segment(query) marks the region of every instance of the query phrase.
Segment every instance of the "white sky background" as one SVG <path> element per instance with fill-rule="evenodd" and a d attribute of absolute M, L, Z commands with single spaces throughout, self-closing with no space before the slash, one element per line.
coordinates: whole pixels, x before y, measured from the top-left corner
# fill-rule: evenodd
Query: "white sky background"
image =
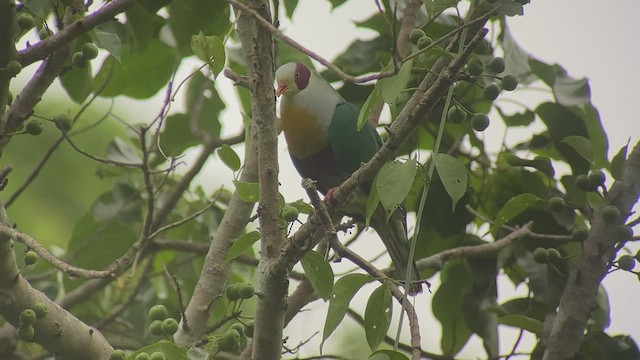
<path fill-rule="evenodd" d="M 525 7 L 525 16 L 510 18 L 508 22 L 515 38 L 524 49 L 543 61 L 562 65 L 575 78 L 587 77 L 590 81 L 593 103 L 598 109 L 609 138 L 611 157 L 631 138 L 631 144 L 635 144 L 640 138 L 636 107 L 637 89 L 640 79 L 637 63 L 640 55 L 640 46 L 636 41 L 630 42 L 640 31 L 637 15 L 640 11 L 640 2 L 633 0 L 622 0 L 606 3 L 594 0 L 534 1 Z M 329 2 L 302 0 L 294 14 L 293 23 L 281 22 L 281 28 L 286 34 L 327 59 L 332 59 L 346 48 L 355 38 L 368 39 L 374 36 L 373 32 L 356 28 L 351 22 L 366 19 L 377 10 L 373 1 L 351 1 L 331 12 Z M 608 276 L 604 283 L 610 297 L 612 322 L 608 332 L 630 334 L 636 341 L 640 341 L 640 313 L 636 311 L 637 301 L 640 296 L 640 282 L 631 274 L 619 272 Z M 315 310 L 300 314 L 285 332 L 290 338 L 288 345 L 293 346 L 323 327 L 326 306 L 313 306 Z M 439 326 L 431 313 L 430 295 L 424 294 L 416 299 L 417 312 L 421 315 L 422 344 L 428 351 L 439 352 Z M 299 177 L 291 165 L 282 137 L 280 144 L 281 180 L 287 201 L 305 197 L 299 185 Z M 384 250 L 380 242 L 372 236 L 362 241 L 358 248 L 372 256 Z M 476 358 L 485 355 L 479 341 L 473 341 L 463 349 L 460 358 Z M 504 280 L 499 288 L 500 302 L 523 294 L 523 288 L 514 293 L 511 284 Z M 501 328 L 501 354 L 510 351 L 516 332 Z M 500 118 L 494 118 L 486 136 L 499 142 L 503 129 Z M 532 92 L 522 92 L 517 97 L 533 106 L 540 102 L 539 95 Z M 302 354 L 315 354 L 321 337 L 320 333 L 308 345 Z M 355 306 L 363 314 L 367 297 L 359 293 L 361 303 Z M 341 337 L 338 330 L 329 340 L 335 340 Z M 526 352 L 531 349 L 531 345 L 524 345 L 521 349 Z M 340 264 L 339 269 L 349 269 L 350 265 Z M 324 352 L 332 353 L 329 345 Z"/>

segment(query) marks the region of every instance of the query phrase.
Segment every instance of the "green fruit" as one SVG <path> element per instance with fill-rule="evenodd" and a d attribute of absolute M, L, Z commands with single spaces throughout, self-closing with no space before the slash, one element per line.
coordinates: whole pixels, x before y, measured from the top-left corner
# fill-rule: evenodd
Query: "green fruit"
<path fill-rule="evenodd" d="M 34 338 L 35 332 L 35 330 L 32 325 L 28 324 L 20 324 L 18 327 L 17 332 L 18 338 L 24 341 L 30 341 Z"/>
<path fill-rule="evenodd" d="M 552 197 L 549 201 L 549 206 L 552 211 L 558 213 L 564 211 L 565 203 L 563 199 L 559 197 Z"/>
<path fill-rule="evenodd" d="M 27 252 L 24 257 L 24 262 L 27 266 L 35 264 L 37 262 L 38 256 L 35 252 L 30 250 L 30 251 Z"/>
<path fill-rule="evenodd" d="M 483 94 L 484 99 L 491 101 L 496 100 L 499 95 L 501 91 L 500 86 L 496 83 L 490 83 L 485 86 L 482 92 Z"/>
<path fill-rule="evenodd" d="M 240 298 L 245 299 L 249 299 L 253 297 L 255 293 L 255 290 L 252 284 L 246 283 L 244 284 L 240 284 L 238 287 L 238 291 Z"/>
<path fill-rule="evenodd" d="M 630 271 L 635 267 L 635 258 L 630 255 L 622 255 L 618 260 L 618 267 L 623 270 Z"/>
<path fill-rule="evenodd" d="M 490 47 L 488 42 L 485 40 L 483 40 L 478 43 L 478 44 L 473 50 L 473 52 L 477 54 L 482 54 L 480 55 L 487 53 Z"/>
<path fill-rule="evenodd" d="M 423 36 L 418 40 L 417 47 L 421 50 L 427 47 L 433 43 L 433 41 L 430 37 L 426 36 Z"/>
<path fill-rule="evenodd" d="M 25 127 L 27 133 L 31 135 L 39 135 L 43 130 L 42 124 L 40 120 L 36 119 L 32 119 L 32 120 L 27 121 Z"/>
<path fill-rule="evenodd" d="M 134 360 L 150 360 L 150 355 L 144 352 L 143 352 L 135 356 Z"/>
<path fill-rule="evenodd" d="M 615 239 L 617 242 L 621 242 L 628 241 L 632 239 L 634 234 L 633 230 L 630 226 L 624 225 L 623 225 L 616 227 L 614 230 L 614 235 Z"/>
<path fill-rule="evenodd" d="M 597 171 L 592 171 L 588 176 L 588 181 L 591 188 L 596 189 L 601 186 L 603 186 L 606 179 L 606 175 L 601 171 L 599 170 L 595 170 Z"/>
<path fill-rule="evenodd" d="M 572 230 L 571 235 L 572 239 L 576 241 L 582 242 L 587 239 L 588 235 L 589 232 L 587 228 L 583 226 L 577 226 Z"/>
<path fill-rule="evenodd" d="M 471 120 L 471 124 L 472 128 L 476 131 L 481 132 L 487 129 L 490 124 L 490 120 L 488 116 L 484 114 L 480 113 L 477 113 L 472 116 Z"/>
<path fill-rule="evenodd" d="M 489 62 L 488 67 L 491 71 L 497 74 L 502 73 L 505 69 L 506 67 L 504 59 L 500 57 L 495 57 Z"/>
<path fill-rule="evenodd" d="M 593 191 L 593 189 L 590 185 L 587 175 L 581 174 L 582 175 L 578 175 L 575 179 L 575 184 L 577 188 L 583 191 Z"/>
<path fill-rule="evenodd" d="M 21 325 L 22 324 L 29 325 L 34 323 L 36 319 L 36 313 L 31 309 L 23 309 L 19 315 L 19 320 Z"/>
<path fill-rule="evenodd" d="M 161 336 L 163 335 L 162 326 L 163 321 L 161 320 L 154 320 L 150 323 L 149 328 L 149 330 L 152 335 L 157 336 Z"/>
<path fill-rule="evenodd" d="M 242 336 L 245 332 L 245 327 L 242 323 L 236 322 L 230 326 L 230 329 L 234 329 L 234 330 L 238 331 L 238 333 Z"/>
<path fill-rule="evenodd" d="M 92 43 L 85 43 L 81 48 L 81 52 L 84 58 L 85 59 L 89 60 L 94 59 L 97 57 L 99 52 L 97 47 Z"/>
<path fill-rule="evenodd" d="M 7 73 L 10 77 L 14 77 L 19 74 L 22 70 L 22 68 L 23 68 L 21 63 L 15 60 L 12 60 L 7 63 L 6 67 L 6 71 Z"/>
<path fill-rule="evenodd" d="M 612 205 L 608 205 L 603 208 L 602 213 L 602 217 L 604 221 L 608 224 L 613 224 L 617 222 L 620 218 L 621 214 L 618 208 Z"/>
<path fill-rule="evenodd" d="M 37 319 L 41 319 L 46 317 L 48 313 L 48 309 L 46 305 L 43 303 L 35 303 L 31 308 L 35 313 Z"/>
<path fill-rule="evenodd" d="M 50 35 L 49 31 L 47 28 L 43 27 L 38 31 L 38 34 L 41 40 L 43 40 L 49 37 Z"/>
<path fill-rule="evenodd" d="M 512 91 L 516 89 L 518 84 L 518 81 L 516 77 L 512 75 L 506 75 L 502 78 L 501 82 L 502 88 L 507 91 Z"/>
<path fill-rule="evenodd" d="M 219 350 L 226 351 L 236 351 L 239 346 L 240 335 L 237 331 L 233 329 L 228 329 L 223 335 L 223 336 L 218 343 Z"/>
<path fill-rule="evenodd" d="M 32 28 L 35 24 L 33 17 L 30 14 L 26 13 L 22 13 L 24 14 L 20 14 L 17 18 L 17 23 L 19 27 L 23 30 L 27 30 Z"/>
<path fill-rule="evenodd" d="M 289 223 L 296 221 L 298 219 L 299 211 L 294 207 L 288 205 L 284 207 L 282 215 L 284 220 Z"/>
<path fill-rule="evenodd" d="M 467 64 L 467 70 L 471 76 L 478 76 L 482 74 L 483 73 L 485 68 L 483 63 L 480 59 L 476 58 L 472 58 Z"/>
<path fill-rule="evenodd" d="M 548 250 L 547 248 L 548 257 L 550 261 L 556 261 L 562 259 L 561 253 L 556 249 L 554 248 L 549 248 Z"/>
<path fill-rule="evenodd" d="M 163 305 L 155 305 L 150 308 L 148 313 L 149 315 L 150 320 L 154 321 L 157 320 L 163 320 L 167 318 L 168 316 L 168 312 L 165 306 Z"/>
<path fill-rule="evenodd" d="M 77 52 L 72 55 L 72 63 L 73 65 L 78 67 L 79 68 L 83 68 L 87 66 L 88 65 L 88 61 L 84 56 L 82 52 Z"/>
<path fill-rule="evenodd" d="M 448 109 L 447 114 L 447 119 L 451 122 L 455 124 L 457 124 L 461 123 L 466 120 L 467 114 L 465 110 L 464 110 L 460 107 L 456 105 L 453 106 Z"/>
<path fill-rule="evenodd" d="M 110 360 L 124 360 L 126 359 L 126 355 L 124 351 L 119 349 L 113 351 L 110 357 Z"/>
<path fill-rule="evenodd" d="M 168 318 L 164 320 L 163 319 L 161 327 L 163 335 L 168 336 L 170 336 L 174 334 L 178 331 L 178 325 L 179 327 L 177 320 L 176 320 L 172 318 Z"/>
<path fill-rule="evenodd" d="M 245 335 L 250 338 L 252 338 L 254 333 L 254 321 L 248 321 L 245 328 Z"/>
<path fill-rule="evenodd" d="M 161 352 L 153 352 L 150 357 L 150 360 L 166 360 L 166 356 Z"/>
<path fill-rule="evenodd" d="M 231 284 L 226 288 L 225 292 L 227 297 L 229 301 L 235 301 L 239 299 L 240 297 L 238 284 Z"/>
<path fill-rule="evenodd" d="M 71 119 L 69 115 L 65 114 L 57 114 L 53 119 L 53 120 L 55 124 L 58 129 L 64 132 L 66 132 L 71 129 L 73 124 Z"/>
<path fill-rule="evenodd" d="M 409 37 L 409 41 L 414 44 L 418 44 L 418 41 L 422 38 L 426 36 L 426 34 L 422 29 L 416 28 L 411 31 Z"/>
<path fill-rule="evenodd" d="M 536 263 L 543 264 L 547 263 L 549 259 L 549 255 L 547 250 L 543 248 L 539 247 L 534 250 L 533 255 L 534 260 Z"/>

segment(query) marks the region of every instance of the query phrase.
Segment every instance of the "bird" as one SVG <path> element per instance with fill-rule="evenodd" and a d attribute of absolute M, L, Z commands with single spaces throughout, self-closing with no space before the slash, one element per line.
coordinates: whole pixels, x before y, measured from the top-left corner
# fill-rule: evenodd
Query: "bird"
<path fill-rule="evenodd" d="M 303 178 L 310 178 L 316 181 L 317 188 L 325 197 L 325 201 L 330 198 L 333 189 L 350 177 L 362 164 L 368 162 L 382 145 L 382 139 L 374 127 L 367 122 L 359 131 L 357 127 L 359 108 L 344 99 L 320 74 L 300 62 L 290 62 L 279 67 L 275 72 L 276 86 L 276 95 L 280 97 L 280 123 L 294 167 Z M 409 243 L 407 235 L 406 212 L 403 206 L 399 206 L 388 219 L 382 207 L 378 206 L 370 220 L 370 224 L 377 232 L 387 249 L 395 269 L 395 276 L 405 280 L 409 255 Z M 342 211 L 360 221 L 365 218 L 365 206 L 372 183 L 368 182 L 361 185 L 357 192 L 356 199 Z M 412 259 L 410 283 L 404 285 L 408 294 L 414 295 L 422 291 L 418 268 Z"/>

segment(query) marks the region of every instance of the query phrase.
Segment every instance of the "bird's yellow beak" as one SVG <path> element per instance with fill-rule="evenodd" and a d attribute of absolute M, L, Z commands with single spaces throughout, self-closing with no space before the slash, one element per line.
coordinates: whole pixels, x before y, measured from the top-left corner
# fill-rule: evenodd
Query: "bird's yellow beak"
<path fill-rule="evenodd" d="M 277 85 L 276 95 L 279 96 L 281 96 L 287 89 L 286 85 L 283 83 L 278 82 Z"/>

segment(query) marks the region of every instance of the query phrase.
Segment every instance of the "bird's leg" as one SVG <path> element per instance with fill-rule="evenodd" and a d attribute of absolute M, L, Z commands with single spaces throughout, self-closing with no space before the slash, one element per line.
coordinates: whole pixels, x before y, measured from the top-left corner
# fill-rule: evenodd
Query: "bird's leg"
<path fill-rule="evenodd" d="M 332 195 L 335 189 L 336 188 L 332 188 L 328 189 L 324 197 L 324 201 L 326 205 L 328 205 L 332 202 L 333 198 L 333 195 Z"/>

